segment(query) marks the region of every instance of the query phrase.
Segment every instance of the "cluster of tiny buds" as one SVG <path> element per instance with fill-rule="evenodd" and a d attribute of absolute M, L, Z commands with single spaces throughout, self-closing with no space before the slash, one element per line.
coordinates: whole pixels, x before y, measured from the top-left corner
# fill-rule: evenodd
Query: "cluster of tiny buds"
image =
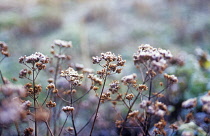
<path fill-rule="evenodd" d="M 162 119 L 157 123 L 153 125 L 158 129 L 154 129 L 154 131 L 152 131 L 156 134 L 154 135 L 161 135 L 166 136 L 167 134 L 164 129 L 167 123 L 166 122 L 164 119 Z"/>
<path fill-rule="evenodd" d="M 197 104 L 197 99 L 196 98 L 193 98 L 189 99 L 183 102 L 182 104 L 182 108 L 189 109 L 194 108 Z"/>
<path fill-rule="evenodd" d="M 0 48 L 1 54 L 5 56 L 5 57 L 9 57 L 10 55 L 8 52 L 8 47 L 6 43 L 1 41 L 0 42 Z"/>
<path fill-rule="evenodd" d="M 23 69 L 19 72 L 19 78 L 26 78 L 28 74 L 30 76 L 32 72 L 31 70 Z"/>
<path fill-rule="evenodd" d="M 151 69 L 152 69 L 157 72 L 160 73 L 161 73 L 166 69 L 167 65 L 166 59 L 167 60 L 168 60 L 172 58 L 172 55 L 170 51 L 168 50 L 166 50 L 158 48 L 158 49 L 153 47 L 148 44 L 143 44 L 139 46 L 139 50 L 133 55 L 134 61 L 134 63 L 135 65 L 144 64 L 148 61 L 152 62 L 151 63 Z"/>
<path fill-rule="evenodd" d="M 68 82 L 72 83 L 72 85 L 76 86 L 80 86 L 81 85 L 81 81 L 83 77 L 83 74 L 77 74 L 79 73 L 72 68 L 70 66 L 68 69 L 64 71 L 62 70 L 60 75 L 61 77 L 65 77 L 67 81 L 70 81 Z"/>
<path fill-rule="evenodd" d="M 72 42 L 71 41 L 67 41 L 61 40 L 57 39 L 59 40 L 54 40 L 54 45 L 58 46 L 63 47 L 69 48 L 72 47 Z"/>
<path fill-rule="evenodd" d="M 128 114 L 128 118 L 136 118 L 138 116 L 139 112 L 139 110 L 135 110 L 133 111 Z"/>
<path fill-rule="evenodd" d="M 114 95 L 114 93 L 118 92 L 119 88 L 120 90 L 119 84 L 120 84 L 118 80 L 116 80 L 112 81 L 109 85 L 110 85 L 109 91 L 111 91 Z"/>
<path fill-rule="evenodd" d="M 122 120 L 117 120 L 116 119 L 115 124 L 117 128 L 121 128 L 123 123 L 125 122 Z"/>
<path fill-rule="evenodd" d="M 141 91 L 145 91 L 149 89 L 148 88 L 147 86 L 143 84 L 139 84 L 137 87 L 137 90 Z"/>
<path fill-rule="evenodd" d="M 156 101 L 156 102 L 153 103 L 153 102 L 147 100 L 143 100 L 140 104 L 140 107 L 146 110 L 147 113 L 161 117 L 163 117 L 167 112 L 167 106 L 161 102 Z"/>
<path fill-rule="evenodd" d="M 28 109 L 31 105 L 32 103 L 28 100 L 26 101 L 24 101 L 21 106 L 25 109 Z"/>
<path fill-rule="evenodd" d="M 55 88 L 55 87 L 54 83 L 49 83 L 46 88 L 48 90 L 54 90 Z"/>
<path fill-rule="evenodd" d="M 27 128 L 24 130 L 24 136 L 28 136 L 32 135 L 33 131 L 33 128 L 29 128 L 31 127 Z"/>
<path fill-rule="evenodd" d="M 110 72 L 117 73 L 121 73 L 122 69 L 123 68 L 119 68 L 119 66 L 124 66 L 124 65 L 126 61 L 122 59 L 121 55 L 116 56 L 115 54 L 110 52 L 105 52 L 107 53 L 101 53 L 101 56 L 92 57 L 93 63 L 94 64 L 100 64 L 100 63 L 103 59 L 106 63 L 103 65 L 102 65 L 104 69 L 100 70 L 102 71 L 97 71 L 97 74 L 100 75 L 101 79 L 102 78 L 107 74 L 108 75 L 112 73 Z M 112 62 L 114 63 L 111 63 Z"/>
<path fill-rule="evenodd" d="M 135 74 L 130 74 L 132 75 L 124 76 L 121 80 L 121 82 L 125 83 L 123 84 L 125 85 L 132 84 L 136 84 L 136 79 L 137 75 Z"/>
<path fill-rule="evenodd" d="M 103 93 L 101 96 L 101 102 L 103 103 L 107 100 L 111 100 L 111 93 L 109 92 L 105 92 L 107 93 Z"/>
<path fill-rule="evenodd" d="M 174 75 L 172 75 L 164 74 L 164 78 L 171 82 L 172 83 L 177 83 L 178 82 L 178 78 Z"/>
<path fill-rule="evenodd" d="M 33 85 L 30 83 L 26 83 L 28 84 L 25 84 L 24 88 L 26 89 L 27 95 L 33 94 L 35 91 L 35 94 L 39 94 L 42 90 L 42 86 L 40 85 L 39 84 L 34 86 L 34 88 L 33 90 Z"/>
<path fill-rule="evenodd" d="M 61 109 L 66 113 L 69 113 L 74 111 L 74 107 L 69 106 L 65 106 Z"/>
<path fill-rule="evenodd" d="M 96 76 L 98 75 L 90 74 L 89 73 L 88 78 L 90 78 L 92 82 L 92 85 L 99 84 L 97 85 L 102 85 L 102 79 L 101 79 L 98 77 Z"/>
<path fill-rule="evenodd" d="M 42 63 L 43 64 L 49 63 L 49 58 L 42 54 L 43 53 L 37 52 L 36 53 L 29 56 L 26 56 L 26 55 L 19 58 L 19 63 L 30 63 L 34 64 L 38 62 L 39 62 L 39 67 Z"/>
<path fill-rule="evenodd" d="M 203 102 L 202 110 L 208 114 L 210 114 L 210 90 L 207 94 L 202 97 L 201 98 L 202 104 Z"/>
<path fill-rule="evenodd" d="M 50 101 L 46 103 L 46 107 L 51 108 L 56 106 L 56 103 L 51 101 L 50 99 Z"/>
<path fill-rule="evenodd" d="M 130 101 L 131 100 L 134 98 L 134 94 L 132 93 L 128 94 L 127 94 L 125 98 Z"/>

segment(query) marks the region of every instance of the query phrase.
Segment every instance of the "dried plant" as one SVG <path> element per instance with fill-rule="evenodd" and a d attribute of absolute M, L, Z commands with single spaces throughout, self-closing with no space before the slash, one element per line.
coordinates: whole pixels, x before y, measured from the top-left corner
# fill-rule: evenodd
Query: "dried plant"
<path fill-rule="evenodd" d="M 192 98 L 187 100 L 182 103 L 182 108 L 188 111 L 184 119 L 173 122 L 168 121 L 166 116 L 170 114 L 170 109 L 167 103 L 164 103 L 165 93 L 170 91 L 170 87 L 178 82 L 178 78 L 174 75 L 165 73 L 167 68 L 171 64 L 183 65 L 184 64 L 180 59 L 174 58 L 170 51 L 159 48 L 155 48 L 147 44 L 140 45 L 137 51 L 133 56 L 134 64 L 139 72 L 135 73 L 130 73 L 127 75 L 118 75 L 122 78 L 113 80 L 116 74 L 122 74 L 123 68 L 126 62 L 121 55 L 116 55 L 111 52 L 102 53 L 98 56 L 92 57 L 92 63 L 98 65 L 100 68 L 95 74 L 93 69 L 87 68 L 83 65 L 78 63 L 74 64 L 70 63 L 72 58 L 69 54 L 65 51 L 73 46 L 71 41 L 55 40 L 50 51 L 52 57 L 50 58 L 38 52 L 28 56 L 23 56 L 19 58 L 19 63 L 26 67 L 19 72 L 19 78 L 24 79 L 28 82 L 23 86 L 10 83 L 1 73 L 2 84 L 0 90 L 1 95 L 0 100 L 0 135 L 2 135 L 3 126 L 14 124 L 17 131 L 17 135 L 31 136 L 46 135 L 57 136 L 64 135 L 97 135 L 97 129 L 101 127 L 115 124 L 112 129 L 116 128 L 115 135 L 136 135 L 149 136 L 164 135 L 162 136 L 179 134 L 186 135 L 191 134 L 191 132 L 185 131 L 178 132 L 181 125 L 187 125 L 195 120 L 194 114 L 198 102 L 198 98 Z M 202 110 L 206 115 L 203 121 L 207 124 L 205 135 L 208 135 L 210 131 L 209 122 L 210 108 L 210 92 L 200 98 L 202 105 Z M 37 78 L 42 76 L 40 71 L 45 71 L 48 75 L 48 85 L 44 87 L 37 82 Z M 0 42 L 1 53 L 3 57 L 0 62 L 2 62 L 4 58 L 9 56 L 7 45 L 3 42 Z M 79 122 L 79 115 L 84 112 L 86 114 L 87 108 L 91 113 L 82 118 L 83 122 Z M 47 129 L 43 131 L 39 124 L 45 124 Z M 35 125 L 24 125 L 24 130 L 22 127 L 25 121 Z M 108 120 L 104 119 L 105 113 L 110 115 Z M 43 92 L 43 88 L 46 88 L 47 93 Z M 112 109 L 112 113 L 105 112 Z"/>

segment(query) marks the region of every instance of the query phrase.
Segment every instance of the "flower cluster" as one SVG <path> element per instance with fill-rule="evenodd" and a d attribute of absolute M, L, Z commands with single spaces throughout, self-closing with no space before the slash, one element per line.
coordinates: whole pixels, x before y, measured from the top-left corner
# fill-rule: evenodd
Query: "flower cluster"
<path fill-rule="evenodd" d="M 42 54 L 43 53 L 37 52 L 36 53 L 29 56 L 26 56 L 26 55 L 19 58 L 19 63 L 23 64 L 28 63 L 35 64 L 39 67 L 46 67 L 41 65 L 43 65 L 47 63 L 49 63 L 49 58 Z"/>
<path fill-rule="evenodd" d="M 119 68 L 119 66 L 124 66 L 124 65 L 126 61 L 122 59 L 122 57 L 120 55 L 116 56 L 115 54 L 110 52 L 105 52 L 107 53 L 101 53 L 101 56 L 92 57 L 93 63 L 94 64 L 99 64 L 104 68 L 100 71 L 97 71 L 97 74 L 100 75 L 101 79 L 102 78 L 106 75 L 108 75 L 112 73 L 121 73 L 122 69 L 123 68 Z M 100 64 L 100 63 L 103 59 L 106 63 L 103 65 Z"/>
<path fill-rule="evenodd" d="M 63 59 L 70 60 L 71 58 L 71 56 L 67 55 L 61 53 L 61 48 L 71 48 L 72 46 L 72 42 L 70 41 L 56 40 L 54 40 L 54 43 L 51 47 L 51 51 L 50 51 L 53 56 L 60 59 L 65 60 Z M 56 45 L 59 49 L 59 50 L 58 54 L 55 48 Z"/>
<path fill-rule="evenodd" d="M 0 42 L 0 48 L 1 54 L 5 56 L 5 57 L 9 57 L 10 55 L 8 52 L 8 47 L 6 43 L 1 41 Z"/>
<path fill-rule="evenodd" d="M 56 106 L 56 103 L 51 101 L 50 99 L 50 101 L 46 103 L 46 107 L 51 108 Z"/>
<path fill-rule="evenodd" d="M 197 104 L 197 99 L 196 98 L 193 98 L 189 99 L 185 101 L 182 103 L 182 107 L 186 109 L 194 108 Z"/>
<path fill-rule="evenodd" d="M 68 69 L 64 71 L 62 70 L 60 75 L 61 77 L 65 77 L 67 81 L 69 81 L 72 85 L 76 86 L 80 86 L 81 85 L 81 81 L 83 77 L 83 74 L 77 74 L 79 73 L 72 68 L 70 66 Z"/>
<path fill-rule="evenodd" d="M 66 113 L 68 114 L 73 111 L 74 111 L 74 107 L 69 106 L 65 106 L 61 109 Z"/>
<path fill-rule="evenodd" d="M 158 101 L 154 102 L 149 101 L 145 100 L 144 100 L 140 103 L 140 107 L 144 109 L 145 109 L 146 112 L 152 115 L 155 115 L 160 117 L 164 117 L 164 116 L 167 112 L 167 106 L 163 103 Z"/>
<path fill-rule="evenodd" d="M 163 120 L 161 120 L 157 123 L 154 125 L 157 129 L 153 129 L 155 130 L 153 131 L 155 134 L 156 135 L 161 135 L 166 136 L 166 133 L 164 129 L 166 125 L 166 121 L 162 119 Z"/>
<path fill-rule="evenodd" d="M 96 76 L 98 75 L 90 74 L 89 73 L 88 78 L 90 78 L 92 82 L 92 85 L 99 84 L 97 85 L 102 85 L 102 80 L 101 79 Z"/>
<path fill-rule="evenodd" d="M 119 84 L 120 84 L 118 80 L 113 80 L 115 81 L 111 81 L 113 82 L 108 85 L 110 86 L 109 91 L 111 91 L 114 95 L 114 93 L 118 92 L 119 88 L 120 90 Z"/>
<path fill-rule="evenodd" d="M 136 84 L 136 79 L 137 75 L 135 74 L 130 74 L 132 75 L 124 76 L 121 80 L 121 82 L 125 83 L 123 84 L 125 85 L 132 84 Z"/>
<path fill-rule="evenodd" d="M 42 86 L 40 85 L 39 84 L 34 86 L 34 90 L 33 87 L 33 85 L 31 83 L 27 83 L 27 85 L 26 83 L 24 87 L 26 90 L 27 95 L 29 95 L 34 94 L 35 91 L 35 94 L 38 94 L 42 91 Z"/>
<path fill-rule="evenodd" d="M 110 92 L 106 92 L 107 93 L 104 93 L 101 95 L 101 99 L 100 99 L 103 104 L 106 100 L 111 100 L 111 93 Z"/>
<path fill-rule="evenodd" d="M 167 60 L 171 59 L 172 57 L 172 55 L 170 51 L 159 48 L 158 49 L 153 47 L 148 44 L 143 44 L 139 46 L 139 50 L 133 56 L 135 66 L 136 65 L 142 64 L 146 64 L 149 60 L 151 63 L 150 68 L 154 70 L 156 72 L 161 73 L 166 69 L 167 65 Z"/>
<path fill-rule="evenodd" d="M 202 104 L 203 102 L 202 110 L 207 113 L 210 114 L 210 90 L 209 93 L 208 93 L 202 97 L 201 98 Z"/>
<path fill-rule="evenodd" d="M 164 78 L 166 79 L 172 83 L 177 83 L 178 81 L 177 77 L 174 75 L 172 75 L 164 74 Z"/>
<path fill-rule="evenodd" d="M 133 111 L 128 114 L 128 118 L 134 118 L 138 116 L 139 114 L 139 110 L 135 110 Z"/>

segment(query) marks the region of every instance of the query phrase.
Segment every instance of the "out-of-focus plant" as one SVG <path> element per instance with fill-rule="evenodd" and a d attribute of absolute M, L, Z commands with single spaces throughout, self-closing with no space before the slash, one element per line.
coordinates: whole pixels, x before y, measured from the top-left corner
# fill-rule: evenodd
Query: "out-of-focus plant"
<path fill-rule="evenodd" d="M 99 56 L 92 57 L 93 64 L 97 64 L 101 69 L 94 74 L 92 69 L 84 68 L 83 64 L 75 63 L 77 64 L 70 63 L 71 57 L 64 52 L 73 45 L 70 41 L 55 40 L 51 48 L 52 59 L 39 52 L 28 56 L 23 56 L 19 58 L 19 63 L 23 64 L 26 68 L 22 69 L 19 74 L 19 77 L 25 79 L 30 82 L 22 86 L 13 84 L 8 81 L 1 75 L 3 83 L 0 89 L 0 134 L 3 134 L 2 130 L 6 126 L 13 124 L 16 128 L 18 135 L 23 135 L 28 136 L 33 135 L 37 136 L 41 134 L 54 136 L 55 135 L 98 135 L 98 130 L 101 131 L 105 125 L 115 124 L 116 127 L 110 127 L 115 131 L 115 135 L 141 135 L 145 136 L 160 135 L 187 135 L 193 133 L 200 135 L 209 135 L 209 117 L 210 113 L 209 108 L 209 99 L 210 93 L 200 97 L 202 113 L 206 113 L 203 119 L 205 126 L 203 127 L 195 121 L 195 117 L 197 113 L 196 107 L 198 102 L 198 98 L 191 98 L 184 101 L 181 105 L 185 114 L 181 119 L 177 118 L 173 122 L 168 119 L 168 115 L 172 112 L 169 103 L 164 102 L 172 91 L 174 86 L 178 82 L 178 78 L 172 74 L 166 74 L 167 69 L 170 64 L 177 64 L 182 67 L 184 63 L 181 59 L 174 58 L 169 50 L 165 50 L 160 48 L 155 48 L 147 44 L 140 45 L 137 51 L 133 56 L 134 64 L 139 72 L 130 74 L 119 79 L 115 74 L 122 74 L 123 68 L 126 62 L 121 55 L 116 55 L 111 52 L 107 52 L 103 53 Z M 37 78 L 41 76 L 40 72 L 44 70 L 48 65 L 47 71 L 50 77 L 47 82 L 49 83 L 46 87 L 47 93 L 42 92 L 42 86 L 37 83 Z M 6 44 L 2 42 L 1 46 L 3 58 L 9 56 Z M 106 115 L 111 108 L 112 112 L 106 121 L 102 119 L 105 113 Z M 24 121 L 34 125 L 25 127 Z M 90 114 L 83 116 L 79 116 L 87 113 L 85 109 L 89 109 Z M 45 124 L 47 129 L 43 130 L 40 124 Z M 25 129 L 22 130 L 22 124 L 24 124 Z M 67 121 L 70 117 L 71 121 Z"/>

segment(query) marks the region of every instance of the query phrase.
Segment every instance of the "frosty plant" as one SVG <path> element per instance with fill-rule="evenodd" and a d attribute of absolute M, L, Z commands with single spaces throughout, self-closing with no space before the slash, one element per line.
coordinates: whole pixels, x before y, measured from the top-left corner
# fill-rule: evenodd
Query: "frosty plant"
<path fill-rule="evenodd" d="M 99 129 L 107 129 L 102 126 L 111 128 L 110 132 L 114 130 L 114 135 L 118 135 L 122 136 L 129 135 L 155 136 L 160 135 L 166 136 L 179 134 L 186 135 L 190 133 L 177 126 L 188 125 L 194 121 L 194 116 L 195 108 L 198 102 L 197 98 L 188 99 L 182 103 L 182 108 L 189 110 L 184 121 L 178 119 L 174 124 L 170 124 L 166 117 L 170 112 L 167 104 L 163 102 L 165 96 L 164 93 L 168 91 L 170 86 L 178 82 L 177 76 L 165 73 L 166 69 L 171 62 L 176 62 L 176 59 L 173 59 L 170 51 L 159 48 L 155 48 L 147 44 L 140 45 L 137 51 L 133 56 L 133 60 L 138 72 L 134 73 L 127 71 L 128 75 L 122 75 L 114 76 L 121 73 L 126 62 L 121 55 L 116 55 L 111 52 L 102 53 L 98 56 L 92 57 L 92 63 L 98 65 L 99 69 L 95 74 L 92 69 L 86 68 L 81 64 L 69 63 L 72 57 L 66 54 L 67 49 L 72 47 L 71 41 L 55 40 L 51 48 L 51 59 L 38 52 L 29 56 L 24 56 L 19 58 L 19 62 L 26 67 L 20 71 L 19 76 L 21 78 L 27 79 L 28 83 L 23 86 L 19 85 L 14 85 L 4 78 L 1 73 L 1 77 L 3 84 L 0 88 L 0 135 L 4 134 L 3 127 L 14 124 L 17 131 L 17 135 L 29 136 L 33 135 L 37 136 L 41 134 L 49 136 L 73 135 L 78 136 L 83 135 L 87 135 L 91 136 L 100 134 Z M 206 115 L 204 121 L 206 123 L 204 135 L 208 135 L 210 130 L 209 123 L 210 92 L 200 98 L 202 105 L 202 110 Z M 47 94 L 42 93 L 42 86 L 36 82 L 40 72 L 46 68 L 48 62 L 48 67 L 46 71 L 48 74 L 48 84 L 46 87 Z M 0 42 L 0 49 L 2 56 L 1 63 L 4 58 L 9 56 L 5 42 Z M 28 126 L 23 130 L 20 129 L 28 124 L 24 123 L 28 119 L 34 126 Z M 47 129 L 38 129 L 41 122 L 45 125 Z M 20 99 L 23 97 L 30 97 L 33 102 Z M 109 115 L 106 120 L 107 111 Z M 42 101 L 39 97 L 45 98 Z M 115 123 L 116 127 L 111 126 Z"/>
<path fill-rule="evenodd" d="M 25 78 L 29 80 L 31 82 L 27 84 L 26 83 L 25 87 L 27 90 L 27 95 L 33 99 L 34 118 L 35 128 L 35 136 L 37 136 L 38 135 L 37 130 L 37 116 L 38 118 L 37 109 L 41 110 L 40 109 L 39 104 L 37 98 L 38 100 L 39 94 L 42 90 L 42 89 L 41 85 L 36 84 L 35 82 L 40 71 L 46 68 L 46 65 L 49 61 L 48 57 L 47 57 L 41 53 L 40 52 L 36 52 L 36 53 L 29 56 L 24 56 L 19 58 L 19 63 L 20 63 L 26 66 L 27 68 L 21 70 L 19 74 L 19 78 Z"/>

